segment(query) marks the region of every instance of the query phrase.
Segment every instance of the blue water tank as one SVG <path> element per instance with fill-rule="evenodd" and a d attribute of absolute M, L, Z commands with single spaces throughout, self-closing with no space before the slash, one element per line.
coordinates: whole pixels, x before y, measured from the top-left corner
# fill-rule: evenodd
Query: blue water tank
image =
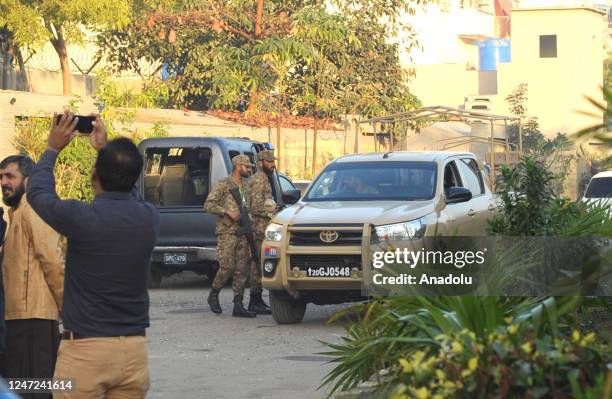
<path fill-rule="evenodd" d="M 511 61 L 510 40 L 506 39 L 488 39 L 483 41 L 478 41 L 479 51 L 479 69 L 482 71 L 497 71 L 497 63 L 508 63 Z"/>
<path fill-rule="evenodd" d="M 510 39 L 500 39 L 499 41 L 498 39 L 499 45 L 499 58 L 498 62 L 501 63 L 510 63 L 511 61 L 511 44 Z"/>

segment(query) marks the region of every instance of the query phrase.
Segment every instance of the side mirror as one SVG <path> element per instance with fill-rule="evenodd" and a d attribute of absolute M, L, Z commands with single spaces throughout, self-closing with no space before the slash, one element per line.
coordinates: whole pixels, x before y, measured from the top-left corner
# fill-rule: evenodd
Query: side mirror
<path fill-rule="evenodd" d="M 445 195 L 447 204 L 452 204 L 466 202 L 472 199 L 472 194 L 470 190 L 466 188 L 462 187 L 451 187 L 446 191 Z"/>
<path fill-rule="evenodd" d="M 301 193 L 299 189 L 294 189 L 292 190 L 284 191 L 282 196 L 283 200 L 283 203 L 290 205 L 292 205 L 298 202 L 301 196 Z"/>

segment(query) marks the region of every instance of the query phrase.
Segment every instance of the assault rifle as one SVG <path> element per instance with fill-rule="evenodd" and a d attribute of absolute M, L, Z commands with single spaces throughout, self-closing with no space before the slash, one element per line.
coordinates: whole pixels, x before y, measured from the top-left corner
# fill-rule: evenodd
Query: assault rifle
<path fill-rule="evenodd" d="M 242 199 L 241 193 L 238 187 L 233 187 L 229 190 L 240 209 L 240 228 L 237 232 L 237 236 L 245 235 L 249 246 L 252 258 L 259 268 L 260 263 L 260 254 L 255 241 L 253 228 L 248 210 Z"/>

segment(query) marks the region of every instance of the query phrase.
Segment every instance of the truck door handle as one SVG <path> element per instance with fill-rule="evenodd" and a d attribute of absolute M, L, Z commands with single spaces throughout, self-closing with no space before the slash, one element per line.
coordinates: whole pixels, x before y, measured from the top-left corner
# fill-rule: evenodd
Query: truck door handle
<path fill-rule="evenodd" d="M 469 209 L 467 215 L 468 213 L 468 216 L 472 217 L 476 215 L 476 213 L 473 209 Z"/>

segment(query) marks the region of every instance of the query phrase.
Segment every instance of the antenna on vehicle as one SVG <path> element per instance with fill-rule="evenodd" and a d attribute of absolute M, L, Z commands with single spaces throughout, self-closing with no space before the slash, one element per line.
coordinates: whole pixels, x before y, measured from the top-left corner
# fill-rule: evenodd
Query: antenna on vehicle
<path fill-rule="evenodd" d="M 388 152 L 384 154 L 382 158 L 385 159 L 387 159 L 392 152 L 393 151 L 389 152 Z"/>

